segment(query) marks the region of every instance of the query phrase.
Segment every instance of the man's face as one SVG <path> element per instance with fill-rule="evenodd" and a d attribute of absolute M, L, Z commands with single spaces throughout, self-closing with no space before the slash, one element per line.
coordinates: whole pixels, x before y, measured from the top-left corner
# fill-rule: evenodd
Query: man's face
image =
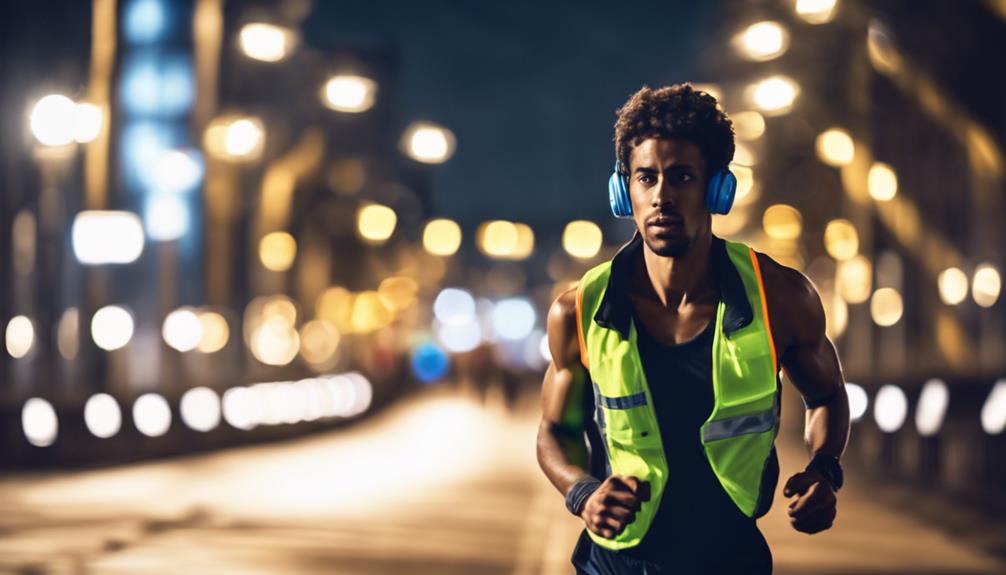
<path fill-rule="evenodd" d="M 648 138 L 633 148 L 630 154 L 629 193 L 633 211 L 633 217 L 645 243 L 655 254 L 666 257 L 677 257 L 687 253 L 697 237 L 710 225 L 710 216 L 705 204 L 707 176 L 705 161 L 698 146 L 692 142 L 676 138 Z"/>

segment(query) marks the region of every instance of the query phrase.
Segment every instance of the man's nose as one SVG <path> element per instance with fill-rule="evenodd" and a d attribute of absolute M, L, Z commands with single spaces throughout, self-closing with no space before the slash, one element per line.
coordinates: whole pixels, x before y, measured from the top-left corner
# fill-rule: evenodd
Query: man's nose
<path fill-rule="evenodd" d="M 654 187 L 654 192 L 651 201 L 653 207 L 658 207 L 667 204 L 677 205 L 677 190 L 671 184 L 671 178 L 661 177 L 657 186 Z"/>

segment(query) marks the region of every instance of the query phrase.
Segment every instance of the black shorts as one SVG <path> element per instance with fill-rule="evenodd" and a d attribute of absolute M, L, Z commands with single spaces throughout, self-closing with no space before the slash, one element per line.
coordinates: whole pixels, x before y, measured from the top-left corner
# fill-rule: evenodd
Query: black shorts
<path fill-rule="evenodd" d="M 757 535 L 745 546 L 727 553 L 710 551 L 705 553 L 701 552 L 687 556 L 670 554 L 666 557 L 656 558 L 645 558 L 638 556 L 629 550 L 615 551 L 604 548 L 593 542 L 585 528 L 581 533 L 571 559 L 578 575 L 687 575 L 698 573 L 713 575 L 721 573 L 735 575 L 771 575 L 773 567 L 771 552 L 759 530 L 755 528 Z M 714 539 L 717 534 L 710 534 Z"/>

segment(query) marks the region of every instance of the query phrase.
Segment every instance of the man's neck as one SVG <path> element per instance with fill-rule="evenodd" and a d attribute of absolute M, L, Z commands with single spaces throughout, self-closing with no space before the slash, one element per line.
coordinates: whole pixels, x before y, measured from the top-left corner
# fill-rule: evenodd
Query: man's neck
<path fill-rule="evenodd" d="M 711 234 L 702 234 L 686 253 L 678 257 L 667 257 L 657 255 L 644 244 L 642 250 L 645 276 L 657 300 L 666 308 L 679 309 L 701 300 L 714 288 L 714 280 L 710 257 L 712 238 Z"/>

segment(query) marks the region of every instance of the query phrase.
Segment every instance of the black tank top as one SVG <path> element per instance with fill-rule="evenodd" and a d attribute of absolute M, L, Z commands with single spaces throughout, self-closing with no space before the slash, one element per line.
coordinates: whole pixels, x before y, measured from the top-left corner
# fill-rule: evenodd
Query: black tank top
<path fill-rule="evenodd" d="M 611 551 L 596 545 L 583 533 L 573 562 L 587 572 L 610 573 L 640 573 L 640 564 L 652 564 L 658 573 L 721 573 L 767 574 L 772 572 L 772 555 L 754 520 L 744 515 L 726 493 L 713 471 L 701 445 L 700 428 L 713 409 L 712 358 L 715 320 L 711 320 L 698 336 L 680 344 L 667 346 L 654 339 L 638 319 L 634 318 L 638 334 L 638 348 L 650 390 L 668 464 L 668 479 L 655 517 L 642 542 L 635 547 L 619 551 Z M 579 563 L 591 563 L 589 568 Z"/>

